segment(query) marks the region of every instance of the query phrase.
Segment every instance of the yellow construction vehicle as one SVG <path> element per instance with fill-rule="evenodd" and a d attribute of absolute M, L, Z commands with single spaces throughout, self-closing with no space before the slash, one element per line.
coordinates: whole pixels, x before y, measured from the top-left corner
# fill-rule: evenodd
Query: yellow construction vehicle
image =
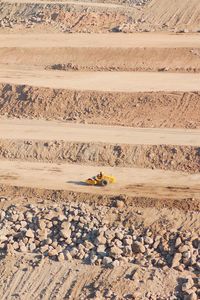
<path fill-rule="evenodd" d="M 87 179 L 85 182 L 89 185 L 103 186 L 107 186 L 109 184 L 114 183 L 116 182 L 116 178 L 115 177 L 111 175 L 107 175 L 102 172 L 101 172 L 95 176 L 92 177 Z"/>

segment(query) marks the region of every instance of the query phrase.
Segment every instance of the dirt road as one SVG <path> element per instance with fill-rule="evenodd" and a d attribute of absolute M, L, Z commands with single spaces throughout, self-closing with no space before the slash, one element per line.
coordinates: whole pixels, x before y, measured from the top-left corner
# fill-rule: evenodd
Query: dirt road
<path fill-rule="evenodd" d="M 52 71 L 43 71 L 33 67 L 22 69 L 18 67 L 15 68 L 5 67 L 0 68 L 0 82 L 4 83 L 21 84 L 27 84 L 33 86 L 57 88 L 86 91 L 88 90 L 118 92 L 130 92 L 165 91 L 200 91 L 200 78 L 199 74 L 183 74 L 169 73 L 121 72 L 68 72 L 62 71 L 58 72 Z"/>
<path fill-rule="evenodd" d="M 100 3 L 90 2 L 68 1 L 55 1 L 56 4 L 65 4 L 72 5 L 85 6 L 105 8 L 124 8 L 122 7 L 124 6 L 115 4 L 109 3 Z M 20 1 L 12 0 L 3 0 L 0 2 L 11 3 L 29 3 L 48 4 L 52 4 L 55 2 L 51 1 L 47 1 L 39 0 L 35 1 L 29 0 L 18 0 Z"/>
<path fill-rule="evenodd" d="M 145 47 L 152 48 L 200 48 L 200 41 L 199 34 L 185 34 L 163 33 L 138 33 L 126 34 L 120 33 L 116 34 L 112 33 L 109 34 L 109 39 L 107 34 L 101 34 L 101 38 L 99 38 L 99 34 L 94 34 L 90 35 L 82 33 L 78 34 L 72 34 L 68 35 L 64 34 L 4 34 L 0 35 L 0 48 L 8 47 L 11 48 L 19 47 L 20 48 L 51 48 L 49 47 L 58 48 L 68 47 L 71 48 L 100 48 L 104 47 L 113 48 L 141 48 Z"/>
<path fill-rule="evenodd" d="M 126 168 L 110 167 L 104 167 L 104 171 L 117 177 L 117 183 L 104 188 L 103 189 L 103 194 L 113 195 L 126 193 L 127 195 L 136 196 L 142 196 L 160 198 L 166 197 L 173 199 L 183 199 L 189 197 L 200 198 L 200 174 L 194 174 L 190 175 L 182 172 L 175 172 L 159 170 Z M 96 194 L 102 194 L 102 188 L 85 186 L 82 181 L 98 172 L 100 168 L 89 166 L 62 164 L 37 163 L 17 161 L 0 161 L 0 184 L 25 187 L 31 187 L 44 189 L 61 190 L 71 190 L 79 192 L 86 192 Z"/>
<path fill-rule="evenodd" d="M 115 126 L 116 127 L 107 126 L 75 124 L 59 122 L 38 120 L 21 120 L 15 119 L 9 120 L 1 118 L 0 123 L 1 134 L 0 135 L 1 139 L 18 139 L 51 140 L 62 140 L 70 142 L 99 142 L 113 144 L 125 144 L 136 145 L 140 144 L 147 145 L 155 145 L 159 144 L 172 145 L 200 146 L 200 130 L 173 129 L 149 128 L 135 128 Z"/>

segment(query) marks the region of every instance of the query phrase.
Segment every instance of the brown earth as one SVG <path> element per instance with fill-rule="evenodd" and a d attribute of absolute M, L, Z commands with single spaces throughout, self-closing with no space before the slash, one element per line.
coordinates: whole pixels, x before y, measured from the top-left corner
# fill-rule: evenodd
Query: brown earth
<path fill-rule="evenodd" d="M 157 169 L 153 170 L 149 169 L 135 168 L 109 167 L 107 166 L 103 168 L 105 173 L 115 176 L 117 179 L 115 184 L 109 184 L 104 187 L 87 185 L 85 180 L 98 173 L 99 167 L 74 164 L 62 164 L 35 162 L 1 160 L 0 169 L 1 173 L 0 178 L 0 184 L 4 184 L 14 186 L 57 190 L 64 190 L 95 194 L 104 194 L 117 196 L 122 193 L 129 196 L 148 197 L 163 199 L 165 198 L 172 199 L 194 198 L 199 202 L 200 193 L 199 174 L 190 174 L 182 172 L 161 170 Z M 198 207 L 200 203 L 196 203 Z"/>
<path fill-rule="evenodd" d="M 117 125 L 137 127 L 200 128 L 200 123 L 199 116 L 200 112 L 199 97 L 199 92 L 190 92 L 186 93 L 178 92 L 154 92 L 122 93 L 75 91 L 71 91 L 60 89 L 41 88 L 22 85 L 1 84 L 0 89 L 0 114 L 10 117 L 27 118 L 41 118 L 55 120 L 63 120 L 81 122 L 86 122 L 92 124 L 113 125 Z"/>
<path fill-rule="evenodd" d="M 51 49 L 47 48 L 43 49 L 33 48 L 35 49 L 18 48 L 14 49 L 2 48 L 0 50 L 0 64 L 12 64 L 28 66 L 33 64 L 36 66 L 44 68 L 48 70 L 85 71 L 143 71 L 188 72 L 200 72 L 200 67 L 199 60 L 200 52 L 199 48 L 163 49 L 152 48 L 134 49 L 112 49 L 108 48 L 103 49 L 95 48 L 94 49 L 88 48 L 76 49 L 78 48 L 66 49 L 59 48 Z"/>
<path fill-rule="evenodd" d="M 6 1 L 1 3 L 1 19 L 3 19 L 3 31 L 41 31 L 56 32 L 60 31 L 67 32 L 105 32 L 114 31 L 133 32 L 139 30 L 153 30 L 162 31 L 171 30 L 175 31 L 184 30 L 199 31 L 199 25 L 200 5 L 198 0 L 171 0 L 166 2 L 165 0 L 154 0 L 142 8 L 128 8 L 121 6 L 121 9 L 118 6 L 110 8 L 111 4 L 89 4 L 91 7 L 85 9 L 85 5 L 69 4 L 58 2 L 56 3 L 40 1 L 37 3 L 32 3 L 26 4 L 30 1 L 23 1 L 16 3 Z"/>
<path fill-rule="evenodd" d="M 156 145 L 152 146 L 138 145 L 128 145 L 118 144 L 112 145 L 101 143 L 95 143 L 67 142 L 60 140 L 51 141 L 47 140 L 32 140 L 28 139 L 20 140 L 10 140 L 0 139 L 0 159 L 18 160 L 48 162 L 82 164 L 96 166 L 104 166 L 133 167 L 169 170 L 176 170 L 191 173 L 199 173 L 200 167 L 200 158 L 199 147 L 170 145 Z"/>
<path fill-rule="evenodd" d="M 129 34 L 125 35 L 120 33 L 116 35 L 111 33 L 108 40 L 106 35 L 102 34 L 100 40 L 98 34 L 89 35 L 85 34 L 64 35 L 62 34 L 31 34 L 12 34 L 0 36 L 0 63 L 2 67 L 7 64 L 12 65 L 35 66 L 48 69 L 78 71 L 76 70 L 89 71 L 164 71 L 177 72 L 200 72 L 200 46 L 198 34 L 187 34 L 181 35 L 175 34 L 143 33 Z"/>

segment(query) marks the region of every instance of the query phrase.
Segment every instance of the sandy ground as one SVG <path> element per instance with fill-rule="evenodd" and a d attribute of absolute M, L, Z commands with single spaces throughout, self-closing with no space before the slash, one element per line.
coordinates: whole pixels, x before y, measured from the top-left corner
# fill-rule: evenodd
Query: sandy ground
<path fill-rule="evenodd" d="M 19 47 L 20 48 L 60 48 L 64 47 L 65 48 L 101 48 L 105 47 L 112 48 L 145 48 L 143 47 L 154 48 L 200 48 L 200 41 L 199 34 L 176 34 L 167 32 L 163 33 L 153 33 L 139 33 L 127 34 L 117 33 L 119 34 L 111 33 L 109 35 L 109 39 L 107 34 L 102 34 L 100 39 L 98 34 L 94 34 L 90 35 L 81 33 L 81 34 L 66 35 L 62 34 L 4 34 L 0 35 L 0 48 L 8 47 L 11 48 Z"/>
<path fill-rule="evenodd" d="M 64 2 L 64 3 L 73 5 L 84 6 L 88 7 L 89 6 L 93 7 L 108 8 L 120 8 L 123 6 L 119 5 L 110 3 L 104 3 L 96 2 L 98 3 L 93 2 L 69 1 Z M 18 1 L 12 0 L 3 0 L 0 2 L 9 3 L 29 3 L 48 4 L 52 4 L 52 1 L 46 1 L 40 0 L 42 1 L 24 0 L 16 0 Z M 64 1 L 55 1 L 56 4 L 63 4 L 63 2 Z"/>
<path fill-rule="evenodd" d="M 0 60 L 1 68 L 8 64 L 12 67 L 12 65 L 22 66 L 26 67 L 32 65 L 42 69 L 49 69 L 71 71 L 153 71 L 176 72 L 200 72 L 200 65 L 199 61 L 200 53 L 200 46 L 198 34 L 173 34 L 167 33 L 142 33 L 124 34 L 120 33 L 116 34 L 110 33 L 108 39 L 106 34 L 102 34 L 100 40 L 98 34 L 74 34 L 70 35 L 60 34 L 2 34 L 0 37 Z"/>
<path fill-rule="evenodd" d="M 192 197 L 199 198 L 200 192 L 200 175 L 198 174 L 189 175 L 186 173 L 157 170 L 139 169 L 129 168 L 105 167 L 104 170 L 107 173 L 117 177 L 117 183 L 104 188 L 103 189 L 103 194 L 108 194 L 115 195 L 121 193 L 133 196 L 144 196 L 148 197 L 161 198 L 165 197 L 173 199 L 180 199 L 186 197 Z M 52 164 L 11 161 L 1 161 L 0 168 L 1 175 L 0 180 L 0 184 L 15 185 L 25 187 L 30 187 L 51 189 L 58 190 L 71 190 L 81 192 L 95 193 L 102 194 L 102 188 L 86 186 L 81 182 L 99 172 L 99 168 L 79 165 L 63 164 Z"/>
<path fill-rule="evenodd" d="M 70 142 L 99 142 L 113 144 L 117 143 L 121 144 L 138 145 L 136 144 L 151 145 L 156 145 L 160 144 L 171 145 L 200 146 L 200 131 L 198 130 L 175 129 L 143 128 L 131 128 L 91 125 L 74 124 L 59 122 L 36 120 L 12 120 L 0 119 L 1 137 L 3 139 L 15 139 L 56 140 L 62 140 Z"/>
<path fill-rule="evenodd" d="M 180 91 L 184 92 L 195 91 L 200 91 L 200 76 L 196 74 L 155 73 L 133 72 L 103 72 L 99 73 L 87 72 L 66 72 L 62 71 L 58 72 L 50 71 L 41 71 L 33 68 L 25 69 L 5 67 L 0 69 L 0 83 L 25 84 L 41 87 L 61 88 L 66 89 L 88 91 L 88 90 L 93 91 L 126 92 L 136 92 L 163 91 L 167 92 L 172 91 Z"/>

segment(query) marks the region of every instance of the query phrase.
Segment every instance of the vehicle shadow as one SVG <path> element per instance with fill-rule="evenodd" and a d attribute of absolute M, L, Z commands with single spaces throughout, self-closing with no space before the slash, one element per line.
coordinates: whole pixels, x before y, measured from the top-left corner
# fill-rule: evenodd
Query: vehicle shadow
<path fill-rule="evenodd" d="M 81 181 L 67 181 L 67 183 L 78 185 L 83 186 L 87 186 L 89 185 L 85 182 Z"/>

